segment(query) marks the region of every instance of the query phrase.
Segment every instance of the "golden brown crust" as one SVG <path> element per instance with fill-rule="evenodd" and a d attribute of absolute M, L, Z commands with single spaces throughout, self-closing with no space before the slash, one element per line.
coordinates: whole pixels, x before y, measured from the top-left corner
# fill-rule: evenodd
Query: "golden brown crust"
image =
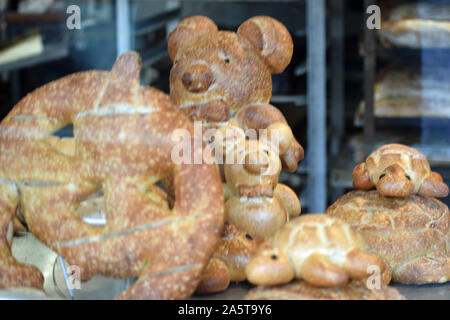
<path fill-rule="evenodd" d="M 230 281 L 230 271 L 223 261 L 219 259 L 215 258 L 211 258 L 205 270 L 202 275 L 201 281 L 199 285 L 196 290 L 196 294 L 206 294 L 219 292 L 224 291 L 229 287 Z"/>
<path fill-rule="evenodd" d="M 364 163 L 359 164 L 353 171 L 354 186 L 359 189 L 365 190 L 369 190 L 376 187 L 377 191 L 384 196 L 399 197 L 405 197 L 414 194 L 420 194 L 425 196 L 440 197 L 446 197 L 449 191 L 448 187 L 443 181 L 440 175 L 432 171 L 426 157 L 416 149 L 399 144 L 387 144 L 377 149 L 370 154 Z"/>
<path fill-rule="evenodd" d="M 180 22 L 175 30 L 171 32 L 168 38 L 168 49 L 169 55 L 172 61 L 175 61 L 178 51 L 185 45 L 191 41 L 196 37 L 209 32 L 213 32 L 218 30 L 217 27 L 213 21 L 207 17 L 203 16 L 193 16 L 184 19 Z"/>
<path fill-rule="evenodd" d="M 17 188 L 11 184 L 6 184 L 2 183 L 0 186 L 0 193 L 2 197 L 0 200 L 0 281 L 0 288 L 17 287 L 29 287 L 43 290 L 44 278 L 40 271 L 36 267 L 19 263 L 12 255 L 11 248 L 13 232 L 13 226 L 12 221 L 14 218 L 16 207 L 19 202 L 19 196 Z"/>
<path fill-rule="evenodd" d="M 322 288 L 313 286 L 304 281 L 299 280 L 286 285 L 271 287 L 258 287 L 252 290 L 245 296 L 244 300 L 406 300 L 394 287 L 384 286 L 377 290 L 368 289 L 364 284 L 353 282 L 344 287 L 326 288 Z"/>
<path fill-rule="evenodd" d="M 19 190 L 24 217 L 30 230 L 40 240 L 64 257 L 70 264 L 80 266 L 82 280 L 86 280 L 96 274 L 114 277 L 138 277 L 137 282 L 117 298 L 124 299 L 180 299 L 190 297 L 200 280 L 201 274 L 218 242 L 223 222 L 223 193 L 219 171 L 215 165 L 201 165 L 179 164 L 171 160 L 171 152 L 174 146 L 171 136 L 174 129 L 185 129 L 193 135 L 193 125 L 164 93 L 152 88 L 139 86 L 140 58 L 135 52 L 128 52 L 119 57 L 110 73 L 93 71 L 69 76 L 39 89 L 22 100 L 1 124 L 0 144 L 5 151 L 0 154 L 0 168 L 1 186 L 12 185 Z M 103 188 L 107 221 L 104 227 L 87 225 L 76 216 L 75 212 L 80 203 L 96 192 Z M 61 150 L 70 150 L 68 143 L 46 141 L 54 131 L 71 122 L 74 123 L 75 154 L 71 156 Z M 161 192 L 154 184 L 172 173 L 175 201 L 174 207 L 170 210 Z M 191 160 L 202 151 L 201 143 L 193 143 L 194 147 Z M 8 222 L 1 220 L 1 228 Z"/>
<path fill-rule="evenodd" d="M 350 225 L 342 221 L 328 217 L 322 214 L 308 214 L 299 217 L 286 224 L 261 246 L 257 253 L 247 266 L 246 271 L 249 281 L 257 285 L 274 285 L 286 283 L 293 278 L 302 279 L 314 285 L 323 287 L 342 286 L 346 284 L 350 278 L 357 279 L 367 279 L 371 275 L 368 267 L 373 266 L 379 270 L 382 282 L 386 284 L 390 283 L 390 273 L 389 268 L 383 260 L 374 254 L 367 252 L 368 247 L 363 238 L 351 229 Z"/>
<path fill-rule="evenodd" d="M 278 156 L 271 146 L 262 140 L 248 140 L 227 150 L 225 156 L 226 160 L 235 155 L 239 157 L 235 163 L 225 164 L 224 169 L 226 183 L 229 191 L 226 202 L 226 219 L 235 225 L 241 230 L 248 233 L 258 239 L 267 239 L 288 221 L 290 216 L 300 215 L 301 206 L 297 196 L 289 187 L 278 184 L 278 179 L 281 169 L 281 164 Z M 235 129 L 244 133 L 240 127 Z"/>
<path fill-rule="evenodd" d="M 183 48 L 178 50 L 170 76 L 170 95 L 177 106 L 182 109 L 191 119 L 203 121 L 204 128 L 214 128 L 221 124 L 232 121 L 243 108 L 253 105 L 248 111 L 256 107 L 257 119 L 245 119 L 252 114 L 245 112 L 239 118 L 243 128 L 264 129 L 277 122 L 286 123 L 284 117 L 275 107 L 266 105 L 270 100 L 272 93 L 271 71 L 281 72 L 291 60 L 293 44 L 288 31 L 281 23 L 269 17 L 255 17 L 244 22 L 238 32 L 219 31 L 209 18 L 195 16 L 184 19 L 172 33 L 169 38 L 169 52 L 176 51 L 172 47 Z M 294 138 L 289 146 L 281 153 L 282 165 L 290 172 L 295 171 L 299 161 L 303 159 L 304 150 Z M 183 41 L 183 46 L 171 44 L 177 41 Z M 262 43 L 256 46 L 264 49 L 258 50 L 253 44 Z"/>
<path fill-rule="evenodd" d="M 376 117 L 385 118 L 420 118 L 424 117 L 429 118 L 446 118 L 450 117 L 450 108 L 448 108 L 450 102 L 448 74 L 445 69 L 438 65 L 434 66 L 427 66 L 425 75 L 420 65 L 415 66 L 400 64 L 394 64 L 394 65 L 380 71 L 377 81 L 374 88 L 375 92 L 375 99 L 374 112 Z"/>
<path fill-rule="evenodd" d="M 301 205 L 299 200 L 295 192 L 289 187 L 281 183 L 278 183 L 274 191 L 274 195 L 280 199 L 288 213 L 290 217 L 295 217 L 301 214 Z"/>
<path fill-rule="evenodd" d="M 238 29 L 237 34 L 244 43 L 258 52 L 268 66 L 273 74 L 277 74 L 283 72 L 291 60 L 293 53 L 293 40 L 287 29 L 278 20 L 265 16 L 255 16 L 245 21 Z"/>
<path fill-rule="evenodd" d="M 251 129 L 259 130 L 257 132 L 258 134 L 260 129 L 266 129 L 275 124 L 288 124 L 282 113 L 276 108 L 269 104 L 253 103 L 244 107 L 237 112 L 235 117 L 239 124 L 244 130 Z M 299 161 L 303 160 L 304 156 L 304 149 L 293 136 L 293 138 L 290 145 L 285 152 L 280 152 L 280 158 L 282 162 L 283 168 L 290 172 L 294 172 L 297 168 Z M 284 138 L 282 134 L 279 138 L 281 142 Z"/>
<path fill-rule="evenodd" d="M 254 238 L 249 234 L 240 230 L 235 226 L 230 223 L 226 222 L 221 240 L 209 263 L 207 268 L 203 274 L 202 281 L 196 291 L 198 293 L 210 293 L 222 291 L 228 288 L 229 282 L 240 281 L 246 280 L 245 269 L 246 266 L 255 253 L 261 241 Z"/>
<path fill-rule="evenodd" d="M 450 280 L 450 255 L 448 250 L 449 246 L 450 214 L 447 206 L 441 202 L 435 199 L 418 195 L 413 195 L 406 198 L 394 198 L 384 197 L 375 191 L 354 191 L 345 195 L 335 202 L 327 211 L 328 216 L 338 218 L 352 225 L 353 229 L 363 236 L 373 252 L 375 252 L 387 262 L 392 270 L 393 281 L 410 284 L 440 283 Z"/>
<path fill-rule="evenodd" d="M 381 42 L 387 47 L 426 48 L 450 48 L 450 6 L 446 3 L 411 2 L 399 5 L 388 11 L 379 31 Z"/>

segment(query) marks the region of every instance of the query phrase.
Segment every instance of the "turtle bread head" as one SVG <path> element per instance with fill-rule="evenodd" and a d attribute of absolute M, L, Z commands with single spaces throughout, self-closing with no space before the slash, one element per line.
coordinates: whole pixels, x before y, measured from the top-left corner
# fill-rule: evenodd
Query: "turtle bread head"
<path fill-rule="evenodd" d="M 295 271 L 286 253 L 283 249 L 276 248 L 266 243 L 260 247 L 257 253 L 246 267 L 246 273 L 248 281 L 256 285 L 274 285 L 287 283 L 295 278 Z"/>

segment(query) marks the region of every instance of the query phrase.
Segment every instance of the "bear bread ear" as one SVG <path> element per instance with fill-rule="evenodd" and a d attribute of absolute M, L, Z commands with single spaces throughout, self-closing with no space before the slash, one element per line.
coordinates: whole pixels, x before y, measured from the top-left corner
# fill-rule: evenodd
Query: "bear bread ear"
<path fill-rule="evenodd" d="M 255 16 L 245 21 L 238 29 L 237 33 L 240 39 L 244 44 L 258 52 L 273 75 L 283 72 L 290 62 L 293 54 L 293 41 L 289 32 L 285 26 L 277 20 L 266 16 Z"/>
<path fill-rule="evenodd" d="M 192 16 L 182 20 L 177 26 L 170 34 L 168 38 L 168 49 L 170 58 L 174 62 L 177 54 L 179 50 L 194 39 L 206 33 L 211 32 L 218 31 L 218 27 L 210 18 L 203 16 Z"/>

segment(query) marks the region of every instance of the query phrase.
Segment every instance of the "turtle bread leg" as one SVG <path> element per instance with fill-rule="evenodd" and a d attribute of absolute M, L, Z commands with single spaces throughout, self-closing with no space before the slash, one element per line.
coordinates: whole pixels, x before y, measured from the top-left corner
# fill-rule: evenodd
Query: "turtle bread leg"
<path fill-rule="evenodd" d="M 223 291 L 227 289 L 230 283 L 230 272 L 227 266 L 220 260 L 216 258 L 212 258 L 209 262 L 202 276 L 202 280 L 196 290 L 196 293 L 204 294 L 205 293 L 212 293 L 219 292 Z"/>
<path fill-rule="evenodd" d="M 362 190 L 370 190 L 374 188 L 374 185 L 372 181 L 369 173 L 367 169 L 366 170 L 365 162 L 361 163 L 355 167 L 352 173 L 353 179 L 353 184 L 355 188 Z"/>
<path fill-rule="evenodd" d="M 384 284 L 388 284 L 391 279 L 391 272 L 389 267 L 384 260 L 380 257 L 372 253 L 356 248 L 347 253 L 347 259 L 346 263 L 344 267 L 347 272 L 349 276 L 355 279 L 364 279 L 370 277 L 375 271 L 379 270 L 381 278 L 381 282 Z"/>
<path fill-rule="evenodd" d="M 349 279 L 347 272 L 341 268 L 331 263 L 325 255 L 318 253 L 313 253 L 305 260 L 301 268 L 301 275 L 304 280 L 309 283 L 316 286 L 323 287 L 337 287 L 345 285 Z"/>
<path fill-rule="evenodd" d="M 431 175 L 426 178 L 422 183 L 419 193 L 420 195 L 434 197 L 447 197 L 449 193 L 449 189 L 447 185 L 443 182 L 442 176 L 435 172 L 431 172 Z"/>

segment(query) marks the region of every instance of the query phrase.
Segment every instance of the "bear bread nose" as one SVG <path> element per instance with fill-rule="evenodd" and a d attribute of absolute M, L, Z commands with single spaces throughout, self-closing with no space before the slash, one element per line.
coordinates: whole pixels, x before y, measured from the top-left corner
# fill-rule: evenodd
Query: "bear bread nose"
<path fill-rule="evenodd" d="M 187 90 L 194 93 L 198 93 L 205 92 L 210 87 L 214 80 L 213 74 L 211 70 L 207 65 L 198 64 L 188 67 L 183 74 L 181 79 L 184 86 Z"/>

